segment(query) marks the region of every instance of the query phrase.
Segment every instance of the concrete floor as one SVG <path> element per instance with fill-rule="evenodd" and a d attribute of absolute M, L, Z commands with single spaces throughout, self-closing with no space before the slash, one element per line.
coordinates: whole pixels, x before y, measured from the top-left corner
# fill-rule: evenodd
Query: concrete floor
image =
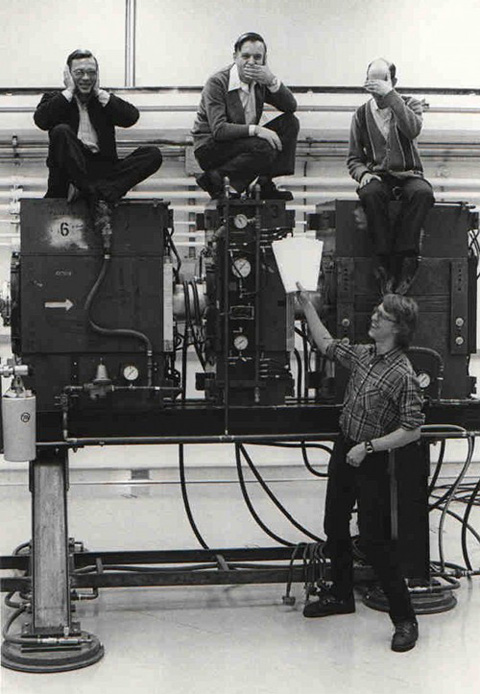
<path fill-rule="evenodd" d="M 284 585 L 115 589 L 103 590 L 96 601 L 77 603 L 77 615 L 84 629 L 99 636 L 105 647 L 104 659 L 84 670 L 46 675 L 27 674 L 1 670 L 1 694 L 129 693 L 135 690 L 171 694 L 280 694 L 313 689 L 317 693 L 374 694 L 477 692 L 480 679 L 479 651 L 480 577 L 461 580 L 457 606 L 449 612 L 420 616 L 420 639 L 414 651 L 399 655 L 390 651 L 391 627 L 387 615 L 368 609 L 357 595 L 357 614 L 308 621 L 301 616 L 304 598 L 302 585 L 294 585 L 295 607 L 283 606 Z M 73 465 L 69 503 L 69 535 L 84 541 L 88 549 L 165 549 L 197 546 L 185 517 L 174 469 L 155 470 L 148 451 L 123 447 L 124 454 L 134 466 L 152 467 L 150 484 L 130 482 L 128 469 L 95 468 L 104 452 L 91 453 L 90 470 Z M 188 470 L 190 498 L 196 520 L 210 547 L 267 546 L 274 544 L 251 520 L 235 481 L 231 449 L 210 447 L 199 452 L 211 465 Z M 320 533 L 325 484 L 297 465 L 281 465 L 278 451 L 273 451 L 272 464 L 261 471 L 290 512 L 313 532 Z M 0 488 L 0 552 L 5 555 L 30 536 L 30 498 L 26 483 L 26 471 L 3 473 Z M 293 542 L 304 540 L 273 507 L 255 483 L 248 485 L 257 512 L 270 527 Z M 461 563 L 459 524 L 451 518 L 446 522 L 444 536 L 446 560 Z M 437 558 L 438 514 L 431 519 L 431 559 Z M 480 567 L 480 546 L 472 539 L 469 544 L 473 566 Z M 470 521 L 474 527 L 480 528 L 480 510 L 475 508 Z M 187 447 L 187 461 L 199 460 L 194 447 Z M 452 478 L 454 466 L 447 467 L 444 482 Z M 251 453 L 265 462 L 265 450 Z M 465 506 L 455 503 L 455 510 L 462 514 Z M 471 479 L 479 474 L 475 463 Z"/>

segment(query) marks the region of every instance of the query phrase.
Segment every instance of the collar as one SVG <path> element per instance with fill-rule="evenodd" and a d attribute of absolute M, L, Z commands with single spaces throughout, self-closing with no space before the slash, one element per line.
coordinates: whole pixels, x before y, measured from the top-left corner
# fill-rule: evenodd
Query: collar
<path fill-rule="evenodd" d="M 237 63 L 233 63 L 233 64 L 229 72 L 229 78 L 228 91 L 241 90 L 249 94 L 250 89 L 249 85 L 241 80 L 239 76 Z"/>
<path fill-rule="evenodd" d="M 376 345 L 373 345 L 373 354 L 374 358 L 384 360 L 388 362 L 392 362 L 394 361 L 403 354 L 403 350 L 399 347 L 395 347 L 383 354 L 378 354 L 376 349 Z"/>
<path fill-rule="evenodd" d="M 378 104 L 374 98 L 372 97 L 370 100 L 370 106 L 373 112 L 374 112 L 381 116 L 385 117 L 391 113 L 391 109 L 390 107 L 380 108 Z"/>

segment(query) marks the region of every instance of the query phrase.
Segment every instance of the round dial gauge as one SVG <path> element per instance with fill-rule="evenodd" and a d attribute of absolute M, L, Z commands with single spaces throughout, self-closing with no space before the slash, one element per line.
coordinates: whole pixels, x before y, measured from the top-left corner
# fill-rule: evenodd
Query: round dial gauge
<path fill-rule="evenodd" d="M 417 377 L 418 379 L 419 384 L 422 389 L 427 389 L 431 382 L 431 378 L 429 374 L 425 372 L 420 372 Z"/>
<path fill-rule="evenodd" d="M 242 351 L 246 349 L 248 346 L 248 340 L 247 336 L 243 334 L 240 334 L 235 337 L 233 342 L 235 347 L 238 351 Z"/>
<path fill-rule="evenodd" d="M 248 218 L 243 214 L 237 214 L 234 218 L 233 220 L 234 224 L 237 229 L 242 229 L 246 227 L 248 223 Z"/>
<path fill-rule="evenodd" d="M 138 379 L 139 375 L 139 371 L 137 367 L 132 364 L 130 364 L 123 367 L 123 377 L 128 381 L 132 382 Z"/>
<path fill-rule="evenodd" d="M 232 263 L 232 268 L 233 274 L 237 277 L 242 278 L 246 278 L 250 273 L 252 268 L 250 262 L 247 258 L 243 257 L 239 257 L 234 259 Z"/>

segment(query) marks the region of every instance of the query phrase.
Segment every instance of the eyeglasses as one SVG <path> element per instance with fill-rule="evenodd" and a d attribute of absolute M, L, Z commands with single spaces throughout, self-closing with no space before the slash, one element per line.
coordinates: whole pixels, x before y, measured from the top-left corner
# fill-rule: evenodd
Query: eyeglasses
<path fill-rule="evenodd" d="M 372 317 L 380 318 L 388 322 L 397 323 L 396 319 L 391 317 L 379 306 L 374 309 L 374 310 L 372 314 Z"/>
<path fill-rule="evenodd" d="M 96 77 L 97 73 L 97 71 L 92 69 L 76 69 L 72 71 L 72 75 L 76 77 L 86 76 L 92 78 Z"/>

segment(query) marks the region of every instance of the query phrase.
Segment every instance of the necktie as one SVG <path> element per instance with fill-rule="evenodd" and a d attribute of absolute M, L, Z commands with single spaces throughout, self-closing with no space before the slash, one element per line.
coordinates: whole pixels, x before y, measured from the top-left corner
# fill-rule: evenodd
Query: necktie
<path fill-rule="evenodd" d="M 247 125 L 254 124 L 256 123 L 256 111 L 255 88 L 255 84 L 252 82 L 250 85 L 248 98 L 247 102 L 245 106 L 245 121 Z"/>

